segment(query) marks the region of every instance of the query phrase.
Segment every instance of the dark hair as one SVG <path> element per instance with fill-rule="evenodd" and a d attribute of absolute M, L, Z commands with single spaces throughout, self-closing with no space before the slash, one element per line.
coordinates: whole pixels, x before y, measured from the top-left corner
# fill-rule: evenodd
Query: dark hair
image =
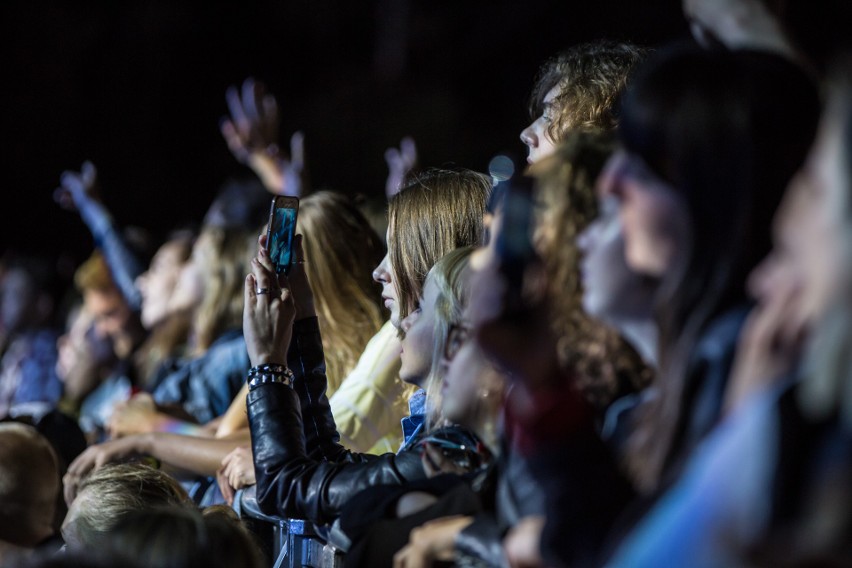
<path fill-rule="evenodd" d="M 163 568 L 204 568 L 208 567 L 257 568 L 261 567 L 261 556 L 259 550 L 235 513 L 226 507 L 215 506 L 205 510 L 204 514 L 198 511 L 184 508 L 164 508 L 133 512 L 120 521 L 110 534 L 110 538 L 105 544 L 104 556 L 114 561 L 129 561 L 140 567 Z"/>
<path fill-rule="evenodd" d="M 611 130 L 617 126 L 617 100 L 624 89 L 633 68 L 646 57 L 647 50 L 629 43 L 601 40 L 574 46 L 547 61 L 540 70 L 530 97 L 529 110 L 533 120 L 543 113 L 543 100 L 550 90 L 559 85 L 561 90 L 554 100 L 557 112 L 548 130 L 548 134 L 553 141 L 561 141 L 570 128 L 597 128 Z"/>
<path fill-rule="evenodd" d="M 687 210 L 690 228 L 689 243 L 684 259 L 663 277 L 657 302 L 657 319 L 660 335 L 659 395 L 651 403 L 637 431 L 635 454 L 640 465 L 638 475 L 650 486 L 656 484 L 670 456 L 679 423 L 687 362 L 697 339 L 714 317 L 746 301 L 745 283 L 749 273 L 770 250 L 771 222 L 789 180 L 802 164 L 815 133 L 819 112 L 819 98 L 815 87 L 803 71 L 780 56 L 757 52 L 707 52 L 681 46 L 664 51 L 640 68 L 624 96 L 619 135 L 625 150 L 641 159 L 680 196 Z"/>

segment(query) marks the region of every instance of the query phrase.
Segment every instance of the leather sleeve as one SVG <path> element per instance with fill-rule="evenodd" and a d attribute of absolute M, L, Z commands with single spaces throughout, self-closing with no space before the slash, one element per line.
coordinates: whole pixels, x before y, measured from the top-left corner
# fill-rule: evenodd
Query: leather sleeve
<path fill-rule="evenodd" d="M 352 495 L 372 485 L 385 484 L 400 484 L 425 477 L 418 452 L 408 452 L 378 456 L 351 453 L 341 448 L 336 461 L 322 460 L 306 453 L 306 438 L 302 426 L 302 411 L 297 391 L 283 384 L 265 384 L 250 392 L 247 401 L 257 482 L 257 498 L 260 509 L 266 514 L 307 519 L 319 523 L 328 523 L 338 516 L 342 507 Z"/>
<path fill-rule="evenodd" d="M 294 374 L 293 388 L 298 395 L 302 416 L 306 448 L 306 454 L 318 459 L 336 461 L 344 459 L 345 448 L 339 444 L 339 436 L 326 393 L 327 381 L 323 349 L 318 320 L 316 317 L 297 320 L 294 324 L 293 335 L 288 352 L 288 365 Z"/>

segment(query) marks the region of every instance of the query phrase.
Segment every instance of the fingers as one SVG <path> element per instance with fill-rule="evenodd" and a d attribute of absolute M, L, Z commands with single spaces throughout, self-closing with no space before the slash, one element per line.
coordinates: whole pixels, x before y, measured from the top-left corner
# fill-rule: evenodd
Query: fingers
<path fill-rule="evenodd" d="M 278 139 L 278 130 L 279 118 L 277 101 L 273 95 L 268 93 L 263 95 L 261 102 L 261 107 L 263 112 L 266 140 L 271 143 L 277 143 Z"/>
<path fill-rule="evenodd" d="M 87 160 L 82 164 L 81 173 L 81 179 L 85 186 L 91 188 L 95 184 L 97 176 L 97 171 L 93 163 Z"/>
<path fill-rule="evenodd" d="M 400 149 L 401 150 L 400 155 L 403 159 L 403 163 L 407 166 L 407 169 L 411 169 L 417 162 L 418 157 L 416 145 L 414 140 L 412 137 L 406 136 L 401 140 Z"/>
<path fill-rule="evenodd" d="M 246 116 L 248 120 L 256 124 L 259 118 L 259 113 L 257 103 L 258 90 L 263 88 L 250 77 L 245 79 L 242 86 L 242 105 Z"/>
<path fill-rule="evenodd" d="M 249 121 L 244 111 L 238 90 L 235 86 L 230 86 L 226 91 L 226 100 L 233 123 L 238 132 L 242 133 L 248 130 Z"/>
<path fill-rule="evenodd" d="M 235 493 L 228 481 L 227 477 L 223 474 L 223 470 L 217 470 L 216 478 L 217 484 L 222 495 L 228 505 L 232 506 L 233 504 Z"/>
<path fill-rule="evenodd" d="M 304 134 L 302 131 L 297 131 L 290 137 L 290 157 L 291 167 L 298 168 L 299 172 L 305 163 Z"/>
<path fill-rule="evenodd" d="M 270 270 L 268 256 L 266 260 L 266 265 L 258 258 L 252 259 L 251 266 L 252 273 L 256 284 L 255 296 L 257 296 L 257 290 L 261 290 L 265 289 L 269 291 L 278 288 L 274 271 Z M 264 256 L 262 253 L 261 258 Z M 264 295 L 268 294 L 260 294 Z"/>
<path fill-rule="evenodd" d="M 249 307 L 253 307 L 257 301 L 256 289 L 257 289 L 256 281 L 253 274 L 248 274 L 245 279 L 244 294 L 245 305 L 246 311 Z"/>

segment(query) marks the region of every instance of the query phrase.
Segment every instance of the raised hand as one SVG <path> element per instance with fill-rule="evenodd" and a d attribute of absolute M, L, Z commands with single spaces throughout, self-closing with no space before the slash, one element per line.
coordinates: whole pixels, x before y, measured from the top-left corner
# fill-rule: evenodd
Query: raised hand
<path fill-rule="evenodd" d="M 54 199 L 58 204 L 64 208 L 72 211 L 76 210 L 78 205 L 82 200 L 89 199 L 99 199 L 97 183 L 97 170 L 90 160 L 83 163 L 79 172 L 68 170 L 62 173 L 60 180 L 60 186 L 54 192 Z"/>
<path fill-rule="evenodd" d="M 298 131 L 291 136 L 289 156 L 278 147 L 279 116 L 278 105 L 273 95 L 267 93 L 263 84 L 248 77 L 240 90 L 233 86 L 226 91 L 226 96 L 230 117 L 224 117 L 220 122 L 220 130 L 230 150 L 238 161 L 250 167 L 258 176 L 271 193 L 300 196 L 306 188 L 304 134 Z"/>
<path fill-rule="evenodd" d="M 787 37 L 777 9 L 781 2 L 770 3 L 763 0 L 683 0 L 683 9 L 696 41 L 708 48 L 719 42 L 729 49 L 756 49 L 772 51 L 794 60 L 802 59 L 800 55 Z"/>
<path fill-rule="evenodd" d="M 392 147 L 386 150 L 385 155 L 385 159 L 388 166 L 388 175 L 386 183 L 386 194 L 388 198 L 393 197 L 401 188 L 404 184 L 409 174 L 416 168 L 418 161 L 418 157 L 416 145 L 414 139 L 410 137 L 405 137 L 401 140 L 399 149 Z"/>
<path fill-rule="evenodd" d="M 281 364 L 286 363 L 287 351 L 292 333 L 292 324 L 295 317 L 296 309 L 287 279 L 283 275 L 277 276 L 273 270 L 265 248 L 261 247 L 259 254 L 251 262 L 251 273 L 245 279 L 244 299 L 243 330 L 250 361 L 253 366 L 276 363 Z"/>

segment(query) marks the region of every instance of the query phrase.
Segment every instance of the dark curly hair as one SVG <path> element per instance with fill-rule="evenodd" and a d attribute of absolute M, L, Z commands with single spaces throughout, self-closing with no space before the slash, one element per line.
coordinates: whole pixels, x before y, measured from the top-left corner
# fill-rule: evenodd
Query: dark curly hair
<path fill-rule="evenodd" d="M 533 121 L 544 112 L 544 99 L 550 90 L 559 85 L 559 93 L 550 104 L 554 107 L 553 120 L 547 132 L 552 140 L 557 141 L 564 139 L 569 130 L 577 128 L 612 130 L 617 126 L 617 100 L 624 89 L 633 68 L 646 57 L 647 50 L 629 43 L 602 40 L 575 46 L 550 59 L 541 67 L 530 97 L 529 109 Z"/>

